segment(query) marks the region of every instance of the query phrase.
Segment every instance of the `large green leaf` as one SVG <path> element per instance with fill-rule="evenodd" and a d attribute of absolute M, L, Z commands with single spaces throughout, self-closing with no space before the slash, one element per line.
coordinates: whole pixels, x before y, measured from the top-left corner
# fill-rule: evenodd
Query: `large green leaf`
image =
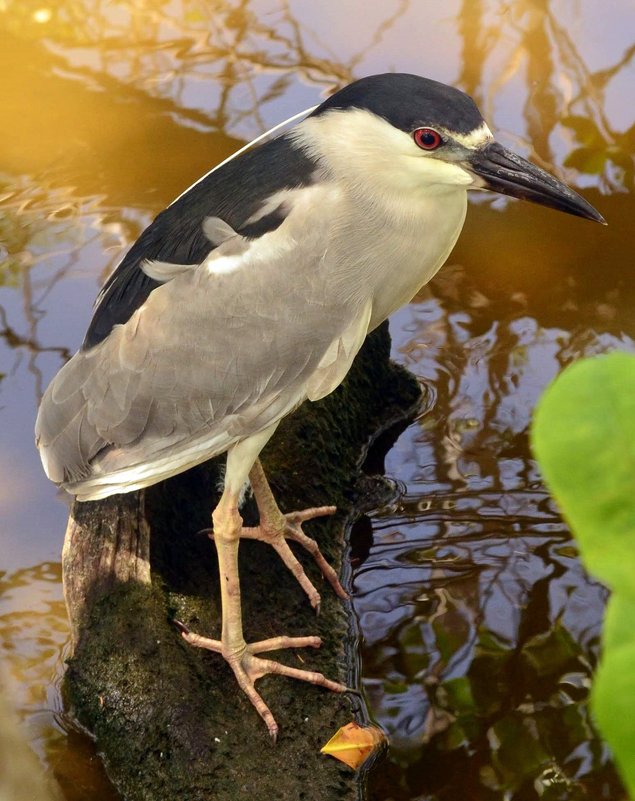
<path fill-rule="evenodd" d="M 582 558 L 588 570 L 610 587 L 635 599 L 635 357 L 624 353 L 613 354 L 579 361 L 566 369 L 544 394 L 536 410 L 532 434 L 532 445 L 547 483 L 578 539 Z"/>
<path fill-rule="evenodd" d="M 547 483 L 569 522 L 578 541 L 582 558 L 588 570 L 608 585 L 613 591 L 605 617 L 602 660 L 595 679 L 592 694 L 592 708 L 602 732 L 613 749 L 617 763 L 631 793 L 635 795 L 635 363 L 635 357 L 624 353 L 613 354 L 580 361 L 565 370 L 545 393 L 536 411 L 532 432 L 532 444 Z"/>

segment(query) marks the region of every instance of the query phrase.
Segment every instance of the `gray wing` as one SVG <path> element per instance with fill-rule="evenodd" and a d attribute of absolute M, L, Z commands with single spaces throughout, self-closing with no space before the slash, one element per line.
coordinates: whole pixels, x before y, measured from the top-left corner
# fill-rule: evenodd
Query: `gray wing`
<path fill-rule="evenodd" d="M 308 396 L 320 397 L 340 382 L 366 333 L 350 333 L 360 315 L 354 306 L 338 298 L 324 270 L 319 268 L 325 241 L 316 230 L 301 247 L 280 248 L 284 232 L 279 229 L 248 244 L 229 239 L 196 268 L 175 270 L 171 279 L 157 288 L 125 324 L 115 326 L 108 338 L 94 348 L 77 353 L 51 383 L 42 402 L 35 431 L 47 474 L 56 482 L 70 485 L 136 465 L 149 465 L 169 455 L 194 451 L 198 454 L 192 464 L 228 449 L 229 445 L 272 424 Z M 367 327 L 367 315 L 363 309 L 360 317 Z M 201 442 L 207 450 L 200 457 Z"/>

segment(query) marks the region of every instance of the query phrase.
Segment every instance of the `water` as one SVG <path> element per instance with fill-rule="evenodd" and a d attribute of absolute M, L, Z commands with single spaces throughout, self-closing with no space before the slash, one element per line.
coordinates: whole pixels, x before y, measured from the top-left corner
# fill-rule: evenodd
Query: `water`
<path fill-rule="evenodd" d="M 153 215 L 214 164 L 269 126 L 318 101 L 324 92 L 355 77 L 396 68 L 456 84 L 472 94 L 501 140 L 582 189 L 609 221 L 608 229 L 518 202 L 474 196 L 463 235 L 440 276 L 392 320 L 394 355 L 419 376 L 429 392 L 426 412 L 403 432 L 385 459 L 385 470 L 403 490 L 397 502 L 360 521 L 353 534 L 355 605 L 364 635 L 362 677 L 373 715 L 392 737 L 390 752 L 371 780 L 372 801 L 622 798 L 607 752 L 593 732 L 586 703 L 590 672 L 597 659 L 604 590 L 581 570 L 569 533 L 544 489 L 528 448 L 527 432 L 533 405 L 548 382 L 566 364 L 580 356 L 620 348 L 633 351 L 635 290 L 630 279 L 635 151 L 635 10 L 629 1 L 466 0 L 443 3 L 279 2 L 64 0 L 54 3 L 6 0 L 0 6 L 3 141 L 0 156 L 0 420 L 1 424 L 0 641 L 7 682 L 41 763 L 57 777 L 69 801 L 113 798 L 90 743 L 64 720 L 59 692 L 67 632 L 61 594 L 59 558 L 68 504 L 44 478 L 32 444 L 32 423 L 42 388 L 83 338 L 98 285 Z"/>

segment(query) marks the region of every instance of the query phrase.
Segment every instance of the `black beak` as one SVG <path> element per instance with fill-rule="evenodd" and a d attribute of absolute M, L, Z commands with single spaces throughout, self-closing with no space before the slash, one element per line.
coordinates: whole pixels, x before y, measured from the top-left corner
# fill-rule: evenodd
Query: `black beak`
<path fill-rule="evenodd" d="M 514 197 L 524 199 L 574 215 L 605 224 L 604 218 L 585 200 L 581 196 L 540 168 L 522 158 L 496 142 L 492 142 L 474 153 L 469 163 L 470 170 L 483 179 L 485 188 Z"/>

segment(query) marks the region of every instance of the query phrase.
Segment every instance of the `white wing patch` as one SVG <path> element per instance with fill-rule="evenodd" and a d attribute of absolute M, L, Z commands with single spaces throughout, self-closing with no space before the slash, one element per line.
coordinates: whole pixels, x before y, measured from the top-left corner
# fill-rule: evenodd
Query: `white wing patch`
<path fill-rule="evenodd" d="M 333 391 L 342 381 L 348 372 L 357 353 L 361 347 L 368 331 L 372 310 L 372 303 L 369 299 L 361 311 L 338 338 L 333 341 L 320 361 L 315 371 L 308 380 L 306 387 L 307 398 L 312 401 L 319 400 Z"/>
<path fill-rule="evenodd" d="M 219 217 L 207 217 L 203 222 L 202 227 L 204 234 L 212 244 L 216 247 L 232 237 L 237 236 L 237 232 L 227 223 Z"/>
<path fill-rule="evenodd" d="M 208 258 L 205 263 L 209 273 L 213 275 L 221 275 L 230 273 L 239 269 L 245 265 L 245 253 L 238 254 L 240 255 L 223 256 L 219 256 L 215 258 Z"/>
<path fill-rule="evenodd" d="M 219 217 L 206 217 L 202 224 L 203 233 L 216 249 L 225 243 L 235 240 L 221 252 L 214 250 L 207 256 L 203 263 L 207 265 L 209 272 L 213 274 L 223 274 L 232 272 L 240 267 L 244 254 L 248 248 L 248 240 L 239 236 L 231 226 Z M 190 270 L 197 268 L 200 264 L 180 264 L 151 260 L 144 260 L 140 266 L 142 270 L 146 275 L 154 280 L 165 283 Z"/>
<path fill-rule="evenodd" d="M 154 280 L 165 283 L 188 271 L 196 268 L 199 264 L 177 264 L 166 262 L 150 260 L 144 260 L 140 265 L 141 269 L 146 275 Z"/>

